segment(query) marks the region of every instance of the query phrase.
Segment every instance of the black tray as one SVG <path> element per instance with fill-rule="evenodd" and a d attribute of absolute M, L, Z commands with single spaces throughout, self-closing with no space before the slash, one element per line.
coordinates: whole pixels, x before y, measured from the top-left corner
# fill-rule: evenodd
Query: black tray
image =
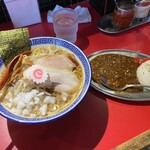
<path fill-rule="evenodd" d="M 107 33 L 112 34 L 120 33 L 133 28 L 139 26 L 150 22 L 150 15 L 146 18 L 142 20 L 133 20 L 132 24 L 128 27 L 124 29 L 118 29 L 114 28 L 114 26 L 112 24 L 112 15 L 114 14 L 110 13 L 112 14 L 108 14 L 103 16 L 98 20 L 97 25 L 97 26 L 99 29 L 100 30 L 103 32 Z"/>

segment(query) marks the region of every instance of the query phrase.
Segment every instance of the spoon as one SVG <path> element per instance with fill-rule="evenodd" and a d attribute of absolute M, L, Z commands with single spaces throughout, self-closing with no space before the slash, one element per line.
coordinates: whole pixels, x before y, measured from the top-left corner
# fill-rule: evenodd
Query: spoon
<path fill-rule="evenodd" d="M 15 65 L 18 61 L 20 57 L 24 54 L 29 54 L 32 52 L 30 51 L 26 51 L 22 53 L 14 57 L 14 58 L 9 64 L 3 76 L 3 78 L 4 79 L 0 80 L 0 90 L 1 90 L 7 81 L 9 77 L 13 71 L 13 69 Z"/>
<path fill-rule="evenodd" d="M 126 84 L 124 87 L 120 88 L 114 88 L 109 86 L 107 80 L 108 79 L 104 77 L 100 77 L 100 80 L 103 86 L 107 87 L 109 89 L 117 91 L 123 91 L 127 89 L 128 88 L 134 87 L 135 88 L 145 88 L 150 89 L 150 86 L 138 84 Z"/>

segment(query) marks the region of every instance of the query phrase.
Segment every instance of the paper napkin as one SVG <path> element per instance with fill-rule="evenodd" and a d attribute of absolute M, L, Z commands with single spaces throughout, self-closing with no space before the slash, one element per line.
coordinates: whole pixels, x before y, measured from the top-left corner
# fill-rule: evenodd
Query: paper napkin
<path fill-rule="evenodd" d="M 86 23 L 91 22 L 91 16 L 89 11 L 87 7 L 83 7 L 77 6 L 74 10 L 78 13 L 79 17 L 78 18 L 78 23 Z M 49 10 L 47 14 L 47 19 L 48 23 L 52 23 L 53 21 L 52 16 L 54 12 L 58 10 L 64 8 L 58 5 L 57 4 L 53 10 Z"/>

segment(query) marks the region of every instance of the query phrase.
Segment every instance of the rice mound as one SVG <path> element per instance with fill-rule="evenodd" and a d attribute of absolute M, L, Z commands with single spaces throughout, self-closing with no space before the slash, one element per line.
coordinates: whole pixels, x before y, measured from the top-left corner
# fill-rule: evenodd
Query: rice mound
<path fill-rule="evenodd" d="M 149 87 L 150 83 L 150 60 L 147 60 L 147 61 L 143 63 L 137 68 L 137 72 L 136 72 L 139 83 L 143 85 L 148 85 Z"/>

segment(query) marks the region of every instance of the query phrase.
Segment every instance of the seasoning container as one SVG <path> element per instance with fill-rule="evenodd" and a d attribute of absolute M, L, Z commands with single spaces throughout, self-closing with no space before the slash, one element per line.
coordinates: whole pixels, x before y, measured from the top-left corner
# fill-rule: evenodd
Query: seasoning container
<path fill-rule="evenodd" d="M 137 20 L 141 20 L 141 21 L 146 18 L 148 17 L 150 9 L 150 1 L 142 1 L 136 4 L 135 5 L 134 12 L 135 10 L 134 18 Z"/>
<path fill-rule="evenodd" d="M 112 24 L 113 24 L 115 28 L 121 29 L 126 28 L 131 25 L 132 22 L 134 17 L 134 5 L 130 3 L 122 2 L 121 2 L 117 4 L 115 9 L 114 10 L 112 20 Z"/>

